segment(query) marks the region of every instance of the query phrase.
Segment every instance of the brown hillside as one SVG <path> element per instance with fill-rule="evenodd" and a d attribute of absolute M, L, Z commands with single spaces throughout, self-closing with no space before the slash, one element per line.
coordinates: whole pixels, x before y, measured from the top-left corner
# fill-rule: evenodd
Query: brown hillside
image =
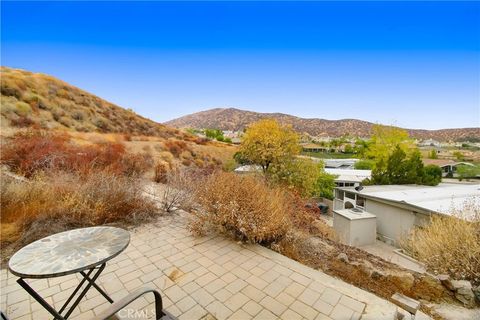
<path fill-rule="evenodd" d="M 261 113 L 241 110 L 233 108 L 218 108 L 196 113 L 166 122 L 165 124 L 171 126 L 178 128 L 194 128 L 198 129 L 207 128 L 217 128 L 223 130 L 242 130 L 249 124 L 264 118 L 274 118 L 284 123 L 291 124 L 298 132 L 307 133 L 313 136 L 325 136 L 336 137 L 341 136 L 347 133 L 354 136 L 367 137 L 370 135 L 373 123 L 355 119 L 330 120 L 320 119 L 306 119 L 280 113 Z M 431 138 L 442 141 L 468 139 L 470 137 L 475 137 L 480 138 L 480 128 L 462 128 L 459 129 L 423 130 L 411 129 L 407 129 L 412 137 L 423 139 Z"/>
<path fill-rule="evenodd" d="M 171 128 L 142 117 L 132 111 L 121 108 L 98 97 L 48 75 L 5 67 L 1 67 L 0 71 L 1 83 L 1 119 L 2 129 L 9 126 L 16 127 L 26 127 L 31 126 L 44 129 L 66 129 L 71 131 L 88 132 L 117 133 L 136 135 L 157 136 L 166 138 L 176 136 L 180 138 L 185 135 L 178 130 Z"/>

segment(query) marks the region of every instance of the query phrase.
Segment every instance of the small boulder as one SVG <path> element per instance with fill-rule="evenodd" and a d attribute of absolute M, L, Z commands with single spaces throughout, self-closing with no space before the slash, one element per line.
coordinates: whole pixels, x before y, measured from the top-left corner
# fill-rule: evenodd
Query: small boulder
<path fill-rule="evenodd" d="M 451 276 L 444 274 L 437 276 L 438 280 L 448 289 L 452 291 L 456 290 L 455 289 L 452 284 L 451 281 L 450 277 Z"/>
<path fill-rule="evenodd" d="M 381 271 L 376 269 L 372 271 L 371 275 L 370 275 L 372 279 L 377 280 L 382 279 L 380 278 L 385 277 L 385 274 Z"/>
<path fill-rule="evenodd" d="M 406 272 L 396 271 L 398 272 L 393 272 L 389 273 L 388 277 L 392 283 L 393 283 L 400 289 L 404 292 L 406 292 L 410 290 L 413 286 L 415 282 L 415 278 L 411 273 L 407 272 Z"/>
<path fill-rule="evenodd" d="M 340 253 L 337 257 L 337 259 L 343 262 L 348 263 L 349 261 L 347 254 L 342 252 L 343 253 Z"/>
<path fill-rule="evenodd" d="M 476 307 L 475 306 L 475 296 L 470 282 L 465 280 L 460 280 L 456 281 L 454 280 L 453 279 L 452 284 L 455 290 L 455 296 L 459 301 L 463 303 L 465 307 L 470 308 Z"/>
<path fill-rule="evenodd" d="M 473 288 L 474 295 L 475 295 L 478 302 L 480 303 L 480 285 L 477 285 L 479 286 Z"/>

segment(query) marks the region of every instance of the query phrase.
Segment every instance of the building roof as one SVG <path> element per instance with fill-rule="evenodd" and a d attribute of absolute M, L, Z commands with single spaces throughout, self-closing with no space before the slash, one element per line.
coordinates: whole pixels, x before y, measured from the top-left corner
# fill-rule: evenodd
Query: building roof
<path fill-rule="evenodd" d="M 364 186 L 362 190 L 358 191 L 353 187 L 343 188 L 337 188 L 354 193 L 370 198 L 386 201 L 396 205 L 411 206 L 414 211 L 430 212 L 450 215 L 452 212 L 463 212 L 465 220 L 473 217 L 473 213 L 468 205 L 472 203 L 480 203 L 480 184 L 464 184 L 466 185 L 442 183 L 437 186 L 401 185 L 386 185 Z"/>
<path fill-rule="evenodd" d="M 325 167 L 325 172 L 329 173 L 330 174 L 337 175 L 336 181 L 337 181 L 360 182 L 367 178 L 371 178 L 371 170 L 364 170 L 348 169 L 326 168 Z"/>
<path fill-rule="evenodd" d="M 332 168 L 349 167 L 353 167 L 356 162 L 360 160 L 359 159 L 353 158 L 349 159 L 323 159 L 323 161 L 325 165 L 326 168 Z"/>
<path fill-rule="evenodd" d="M 426 165 L 432 165 L 443 166 L 451 164 L 451 165 L 455 164 L 455 161 L 447 159 L 423 159 L 423 163 Z"/>
<path fill-rule="evenodd" d="M 241 166 L 235 169 L 234 172 L 241 173 L 249 173 L 262 172 L 262 167 L 258 165 L 243 165 L 245 166 Z"/>
<path fill-rule="evenodd" d="M 325 149 L 325 146 L 322 146 L 318 144 L 309 143 L 301 144 L 302 148 L 307 149 Z"/>

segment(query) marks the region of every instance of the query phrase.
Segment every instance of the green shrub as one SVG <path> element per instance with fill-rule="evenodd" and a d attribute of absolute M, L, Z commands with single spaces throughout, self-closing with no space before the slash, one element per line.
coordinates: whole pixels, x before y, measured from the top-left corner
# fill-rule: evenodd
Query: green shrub
<path fill-rule="evenodd" d="M 442 171 L 440 167 L 436 165 L 428 165 L 424 167 L 424 170 L 423 183 L 421 184 L 433 186 L 437 185 L 441 182 L 442 176 Z"/>
<path fill-rule="evenodd" d="M 355 169 L 360 170 L 369 170 L 373 169 L 374 165 L 374 161 L 373 160 L 363 159 L 364 160 L 360 160 L 356 162 L 355 161 L 354 167 Z"/>
<path fill-rule="evenodd" d="M 15 106 L 16 108 L 15 112 L 20 116 L 26 116 L 30 114 L 32 110 L 29 104 L 26 103 L 22 101 L 18 101 Z"/>

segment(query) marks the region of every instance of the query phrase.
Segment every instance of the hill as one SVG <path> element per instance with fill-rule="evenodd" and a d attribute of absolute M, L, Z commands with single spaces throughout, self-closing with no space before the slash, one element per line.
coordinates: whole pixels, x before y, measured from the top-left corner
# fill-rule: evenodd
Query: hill
<path fill-rule="evenodd" d="M 230 108 L 216 108 L 181 117 L 164 123 L 175 128 L 194 128 L 198 129 L 207 128 L 215 128 L 223 130 L 232 130 L 237 131 L 242 130 L 251 123 L 264 118 L 274 118 L 284 123 L 291 124 L 299 133 L 307 133 L 312 136 L 323 136 L 338 137 L 347 134 L 362 137 L 370 136 L 373 123 L 355 119 L 330 120 L 313 118 L 307 119 L 280 113 L 261 113 Z M 459 129 L 424 130 L 414 129 L 407 129 L 412 137 L 422 139 L 435 139 L 441 141 L 468 139 L 470 137 L 480 138 L 480 128 L 463 128 Z"/>
<path fill-rule="evenodd" d="M 5 67 L 1 67 L 0 71 L 1 81 L 1 121 L 2 129 L 9 126 L 16 127 L 27 127 L 31 126 L 46 129 L 65 129 L 70 131 L 87 132 L 118 133 L 135 135 L 156 136 L 165 138 L 186 135 L 176 129 L 167 127 L 139 115 L 130 110 L 125 109 L 104 100 L 96 96 L 48 75 Z"/>
<path fill-rule="evenodd" d="M 173 165 L 178 165 L 204 167 L 211 165 L 219 165 L 223 162 L 231 159 L 237 148 L 224 143 L 204 140 L 198 137 L 174 128 L 166 126 L 143 117 L 130 110 L 118 106 L 51 76 L 43 74 L 5 67 L 0 67 L 1 93 L 1 113 L 0 122 L 1 128 L 0 143 L 4 142 L 3 138 L 8 137 L 23 128 L 29 128 L 59 131 L 66 131 L 70 137 L 80 144 L 115 142 L 120 142 L 125 145 L 128 150 L 137 153 L 148 153 L 156 160 L 161 160 Z"/>

